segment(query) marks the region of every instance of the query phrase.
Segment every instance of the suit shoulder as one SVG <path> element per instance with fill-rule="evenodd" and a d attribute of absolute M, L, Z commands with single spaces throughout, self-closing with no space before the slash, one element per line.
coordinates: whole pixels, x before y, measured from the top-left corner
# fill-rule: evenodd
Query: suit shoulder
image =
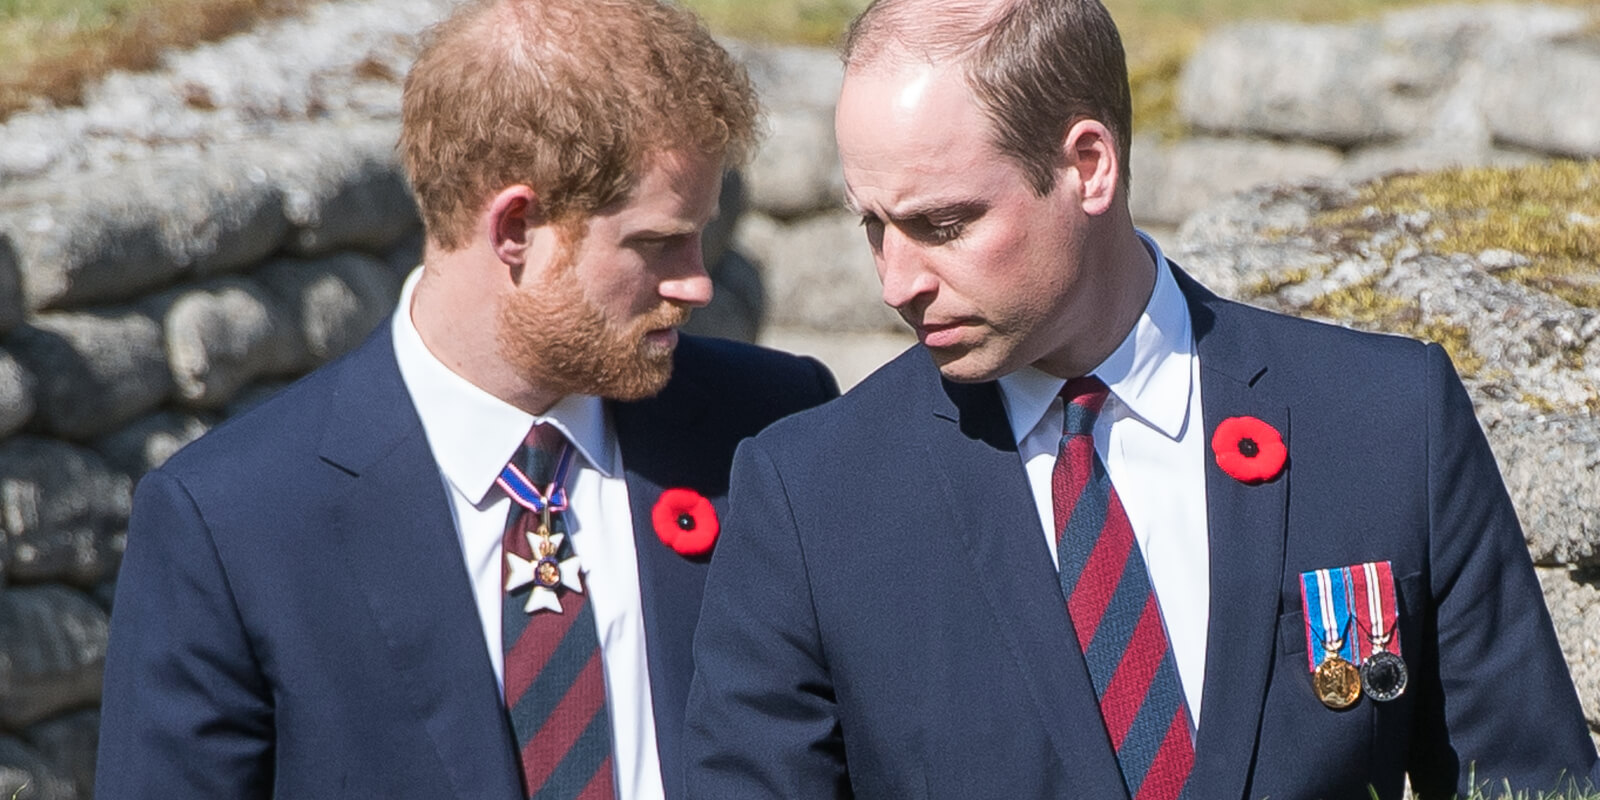
<path fill-rule="evenodd" d="M 293 484 L 303 464 L 315 459 L 334 400 L 347 381 L 346 372 L 352 362 L 361 359 L 370 364 L 389 355 L 391 346 L 383 331 L 378 331 L 357 349 L 309 373 L 242 412 L 226 420 L 170 457 L 158 469 L 192 486 L 228 486 L 235 482 L 260 485 L 271 482 L 280 470 L 283 481 Z"/>
<path fill-rule="evenodd" d="M 1296 380 L 1316 385 L 1334 381 L 1359 380 L 1365 382 L 1416 381 L 1424 369 L 1430 351 L 1439 347 L 1402 335 L 1352 329 L 1331 322 L 1292 316 L 1232 301 L 1214 300 L 1210 306 L 1226 314 L 1227 324 L 1233 329 L 1226 334 L 1239 348 L 1256 350 L 1267 356 L 1265 360 L 1293 373 Z M 1206 335 L 1204 319 L 1195 319 L 1197 338 Z"/>
<path fill-rule="evenodd" d="M 796 355 L 751 344 L 716 338 L 682 336 L 675 363 L 676 375 L 716 391 L 720 394 L 756 402 L 771 402 L 796 410 L 830 399 L 838 394 L 837 384 L 831 372 L 815 358 Z"/>
<path fill-rule="evenodd" d="M 320 426 L 308 425 L 308 421 L 322 418 L 331 390 L 327 366 L 283 388 L 242 413 L 227 419 L 170 457 L 160 469 L 177 474 L 209 471 L 215 462 L 240 459 L 241 454 L 287 451 L 299 446 L 314 447 L 314 437 Z"/>
<path fill-rule="evenodd" d="M 759 439 L 789 449 L 786 444 L 804 442 L 815 445 L 834 440 L 841 442 L 880 440 L 887 432 L 898 430 L 897 421 L 906 420 L 913 407 L 919 408 L 926 404 L 929 393 L 939 386 L 938 372 L 927 352 L 919 346 L 913 346 L 876 370 L 833 402 L 795 414 L 773 425 Z"/>

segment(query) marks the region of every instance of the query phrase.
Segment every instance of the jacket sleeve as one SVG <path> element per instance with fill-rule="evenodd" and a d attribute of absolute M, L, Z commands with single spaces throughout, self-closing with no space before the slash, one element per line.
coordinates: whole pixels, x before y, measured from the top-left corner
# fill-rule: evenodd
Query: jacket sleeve
<path fill-rule="evenodd" d="M 850 797 L 834 688 L 823 651 L 803 550 L 780 472 L 756 439 L 743 442 L 734 459 L 730 514 L 710 570 L 694 649 L 696 669 L 687 704 L 685 751 L 687 783 L 685 796 L 699 800 L 817 799 Z"/>
<path fill-rule="evenodd" d="M 1596 754 L 1514 510 L 1495 461 L 1466 392 L 1442 348 L 1431 344 L 1427 350 L 1427 397 L 1435 398 L 1427 425 L 1430 583 L 1436 631 L 1425 639 L 1436 643 L 1437 683 L 1429 689 L 1437 694 L 1422 704 L 1411 772 L 1413 787 L 1421 798 L 1466 796 L 1474 783 L 1498 793 L 1506 780 L 1515 790 L 1551 790 L 1566 780 L 1596 775 Z"/>
<path fill-rule="evenodd" d="M 201 511 L 178 479 L 158 469 L 143 478 L 135 495 L 127 546 L 115 596 L 105 674 L 95 797 L 105 800 L 148 798 L 210 800 L 216 798 L 266 798 L 272 794 L 273 716 L 270 694 L 231 593 L 228 578 Z"/>

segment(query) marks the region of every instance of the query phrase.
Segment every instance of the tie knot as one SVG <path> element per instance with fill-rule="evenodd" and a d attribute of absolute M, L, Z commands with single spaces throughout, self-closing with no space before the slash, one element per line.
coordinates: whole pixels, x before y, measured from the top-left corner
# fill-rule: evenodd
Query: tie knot
<path fill-rule="evenodd" d="M 558 428 L 548 423 L 540 423 L 532 426 L 523 443 L 514 457 L 514 461 L 534 485 L 542 487 L 553 479 L 559 456 L 565 443 L 565 437 Z"/>
<path fill-rule="evenodd" d="M 1099 378 L 1092 376 L 1082 376 L 1067 381 L 1060 394 L 1063 399 L 1065 413 L 1063 431 L 1063 436 L 1086 435 L 1092 434 L 1094 424 L 1109 394 L 1109 389 Z"/>

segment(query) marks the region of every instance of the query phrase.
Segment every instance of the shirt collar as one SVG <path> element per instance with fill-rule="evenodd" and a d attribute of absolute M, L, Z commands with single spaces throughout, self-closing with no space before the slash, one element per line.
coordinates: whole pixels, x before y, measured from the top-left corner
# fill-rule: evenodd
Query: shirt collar
<path fill-rule="evenodd" d="M 1157 266 L 1155 284 L 1147 306 L 1127 336 L 1103 362 L 1090 372 L 1107 385 L 1113 396 L 1135 416 L 1171 438 L 1178 439 L 1187 420 L 1191 393 L 1193 342 L 1190 317 L 1186 301 L 1157 243 L 1142 232 L 1137 232 Z M 1029 366 L 997 379 L 1014 437 L 1019 444 L 1040 422 L 1066 381 Z"/>
<path fill-rule="evenodd" d="M 414 403 L 436 461 L 445 479 L 465 497 L 479 505 L 488 495 L 496 477 L 515 453 L 533 424 L 545 421 L 560 429 L 590 465 L 609 478 L 615 473 L 615 442 L 602 399 L 589 395 L 567 395 L 543 415 L 533 416 L 487 392 L 448 368 L 425 346 L 410 317 L 411 299 L 423 269 L 419 267 L 406 280 L 392 324 L 394 347 L 402 377 Z"/>

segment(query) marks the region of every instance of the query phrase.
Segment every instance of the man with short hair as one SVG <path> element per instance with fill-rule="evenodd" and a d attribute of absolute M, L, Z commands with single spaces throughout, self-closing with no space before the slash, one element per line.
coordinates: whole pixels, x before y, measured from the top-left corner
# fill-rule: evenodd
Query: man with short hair
<path fill-rule="evenodd" d="M 190 446 L 140 482 L 118 587 L 107 663 L 97 798 L 682 798 L 680 731 L 691 666 L 690 644 L 735 444 L 777 418 L 838 394 L 821 364 L 735 343 L 680 337 L 676 328 L 712 295 L 698 242 L 715 211 L 722 172 L 750 149 L 757 109 L 747 78 L 689 13 L 654 0 L 474 0 L 432 31 L 405 84 L 400 150 L 428 232 L 423 265 L 407 281 L 395 316 L 358 349 Z"/>
<path fill-rule="evenodd" d="M 1400 798 L 1405 778 L 1423 798 L 1469 794 L 1469 779 L 1533 790 L 1595 775 L 1596 757 L 1507 493 L 1463 387 L 1440 347 L 1288 318 L 1219 299 L 1189 278 L 1132 224 L 1127 202 L 1130 105 L 1122 48 L 1112 20 L 1096 0 L 878 0 L 851 28 L 836 124 L 849 204 L 860 214 L 888 302 L 913 326 L 921 342 L 833 404 L 787 419 L 742 445 L 735 460 L 732 513 L 706 588 L 687 723 L 688 793 L 703 800 L 774 798 Z"/>

